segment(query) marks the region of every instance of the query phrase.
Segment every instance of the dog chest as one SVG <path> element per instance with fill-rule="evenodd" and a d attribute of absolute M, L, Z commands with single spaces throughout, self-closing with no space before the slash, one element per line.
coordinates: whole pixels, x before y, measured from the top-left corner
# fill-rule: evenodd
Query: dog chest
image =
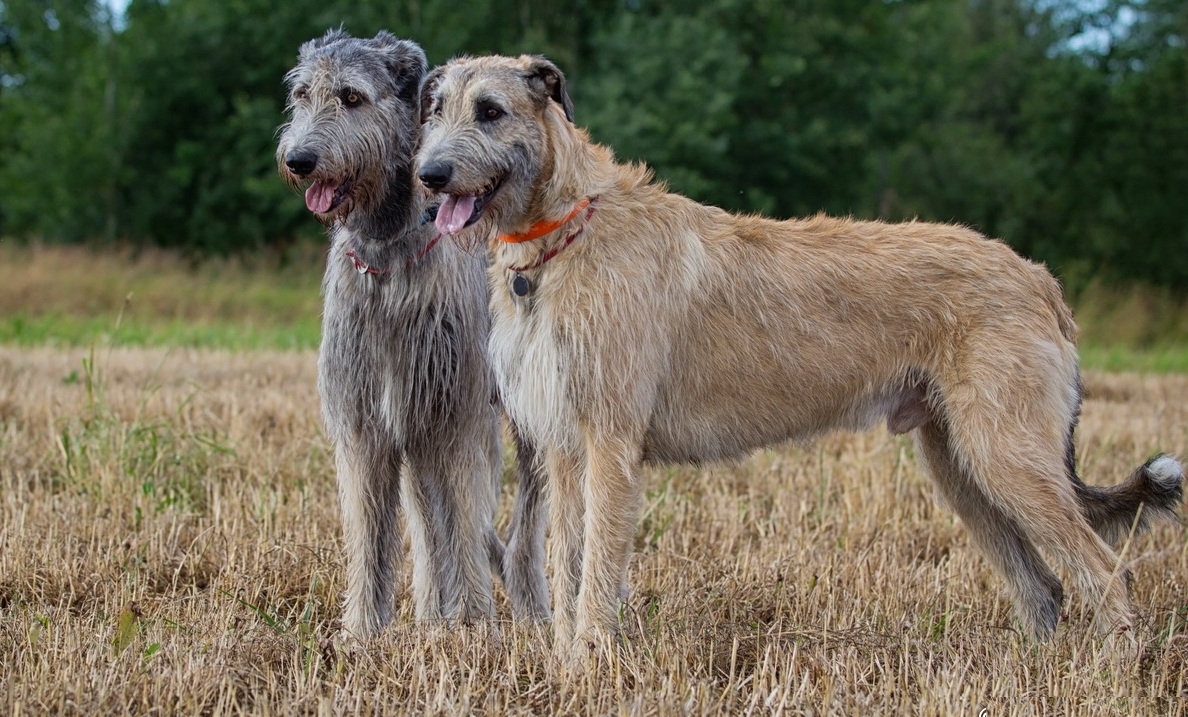
<path fill-rule="evenodd" d="M 412 435 L 433 433 L 456 422 L 458 416 L 487 405 L 491 391 L 480 348 L 486 343 L 486 321 L 481 267 L 476 267 L 472 281 L 456 275 L 449 294 L 430 290 L 433 280 L 419 286 L 402 276 L 381 279 L 354 271 L 345 261 L 327 268 L 322 344 L 319 356 L 319 384 L 327 425 L 334 433 L 381 430 L 397 442 Z"/>
<path fill-rule="evenodd" d="M 580 445 L 580 431 L 571 399 L 568 372 L 572 367 L 572 356 L 559 337 L 548 311 L 518 309 L 508 301 L 497 301 L 493 311 L 493 321 L 489 343 L 489 354 L 505 408 L 519 427 L 540 445 L 557 445 L 572 449 Z"/>

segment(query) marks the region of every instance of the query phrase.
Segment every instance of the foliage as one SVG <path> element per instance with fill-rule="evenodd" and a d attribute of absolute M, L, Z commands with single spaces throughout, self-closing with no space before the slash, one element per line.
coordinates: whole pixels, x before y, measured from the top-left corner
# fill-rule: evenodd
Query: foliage
<path fill-rule="evenodd" d="M 969 224 L 1055 266 L 1075 290 L 1097 275 L 1188 288 L 1188 219 L 1180 198 L 1188 176 L 1188 6 L 1174 0 L 885 0 L 871 3 L 854 0 L 589 0 L 561 5 L 540 0 L 435 2 L 208 0 L 135 0 L 119 18 L 104 3 L 81 0 L 5 0 L 0 9 L 0 234 L 72 242 L 104 241 L 179 247 L 194 254 L 226 254 L 286 245 L 299 236 L 320 233 L 297 199 L 274 175 L 274 131 L 283 119 L 282 77 L 301 42 L 340 24 L 359 36 L 385 28 L 423 43 L 433 63 L 461 53 L 544 53 L 559 62 L 568 75 L 579 122 L 625 159 L 646 161 L 676 190 L 730 209 L 789 216 L 823 211 L 896 220 L 915 217 Z"/>

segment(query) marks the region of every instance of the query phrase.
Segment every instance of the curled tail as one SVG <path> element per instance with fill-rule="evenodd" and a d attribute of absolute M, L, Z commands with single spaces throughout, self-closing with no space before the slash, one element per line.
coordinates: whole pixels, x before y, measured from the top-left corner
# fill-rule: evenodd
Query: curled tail
<path fill-rule="evenodd" d="M 1138 514 L 1136 532 L 1146 529 L 1154 517 L 1174 518 L 1183 495 L 1184 468 L 1174 457 L 1160 454 L 1136 469 L 1127 480 L 1115 486 L 1099 487 L 1086 485 L 1072 471 L 1071 478 L 1084 516 L 1102 539 L 1115 546 L 1122 542 L 1130 532 Z"/>

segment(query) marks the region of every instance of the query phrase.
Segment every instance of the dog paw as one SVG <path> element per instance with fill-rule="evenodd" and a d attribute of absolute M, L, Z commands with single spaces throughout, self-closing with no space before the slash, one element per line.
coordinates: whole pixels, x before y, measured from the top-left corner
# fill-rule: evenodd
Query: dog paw
<path fill-rule="evenodd" d="M 577 669 L 581 670 L 594 669 L 611 661 L 618 656 L 621 645 L 621 639 L 618 633 L 595 627 L 576 630 L 574 638 L 564 645 L 557 645 L 555 651 L 569 669 Z"/>

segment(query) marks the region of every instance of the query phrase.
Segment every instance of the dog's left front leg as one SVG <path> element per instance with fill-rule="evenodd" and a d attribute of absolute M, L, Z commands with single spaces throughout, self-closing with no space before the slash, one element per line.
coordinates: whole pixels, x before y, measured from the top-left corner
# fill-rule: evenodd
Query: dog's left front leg
<path fill-rule="evenodd" d="M 413 549 L 414 569 L 413 590 L 417 600 L 419 621 L 443 620 L 468 624 L 488 619 L 493 615 L 492 581 L 486 540 L 493 533 L 492 520 L 494 501 L 491 458 L 480 441 L 450 441 L 438 443 L 414 442 L 408 456 L 406 512 Z M 495 439 L 493 424 L 491 440 Z"/>
<path fill-rule="evenodd" d="M 412 551 L 412 586 L 416 621 L 423 623 L 438 623 L 449 616 L 450 607 L 443 605 L 443 572 L 447 575 L 453 570 L 453 565 L 442 565 L 442 561 L 449 561 L 453 556 L 445 553 L 439 533 L 442 524 L 453 516 L 446 514 L 440 493 L 441 474 L 423 465 L 411 465 L 404 470 L 403 504 Z"/>
<path fill-rule="evenodd" d="M 587 440 L 587 463 L 584 486 L 586 508 L 585 517 L 585 545 L 580 592 L 577 607 L 574 653 L 599 651 L 613 645 L 618 637 L 620 596 L 626 578 L 635 532 L 639 485 L 638 470 L 638 448 L 635 442 L 625 439 L 609 439 L 605 437 L 592 437 Z"/>

